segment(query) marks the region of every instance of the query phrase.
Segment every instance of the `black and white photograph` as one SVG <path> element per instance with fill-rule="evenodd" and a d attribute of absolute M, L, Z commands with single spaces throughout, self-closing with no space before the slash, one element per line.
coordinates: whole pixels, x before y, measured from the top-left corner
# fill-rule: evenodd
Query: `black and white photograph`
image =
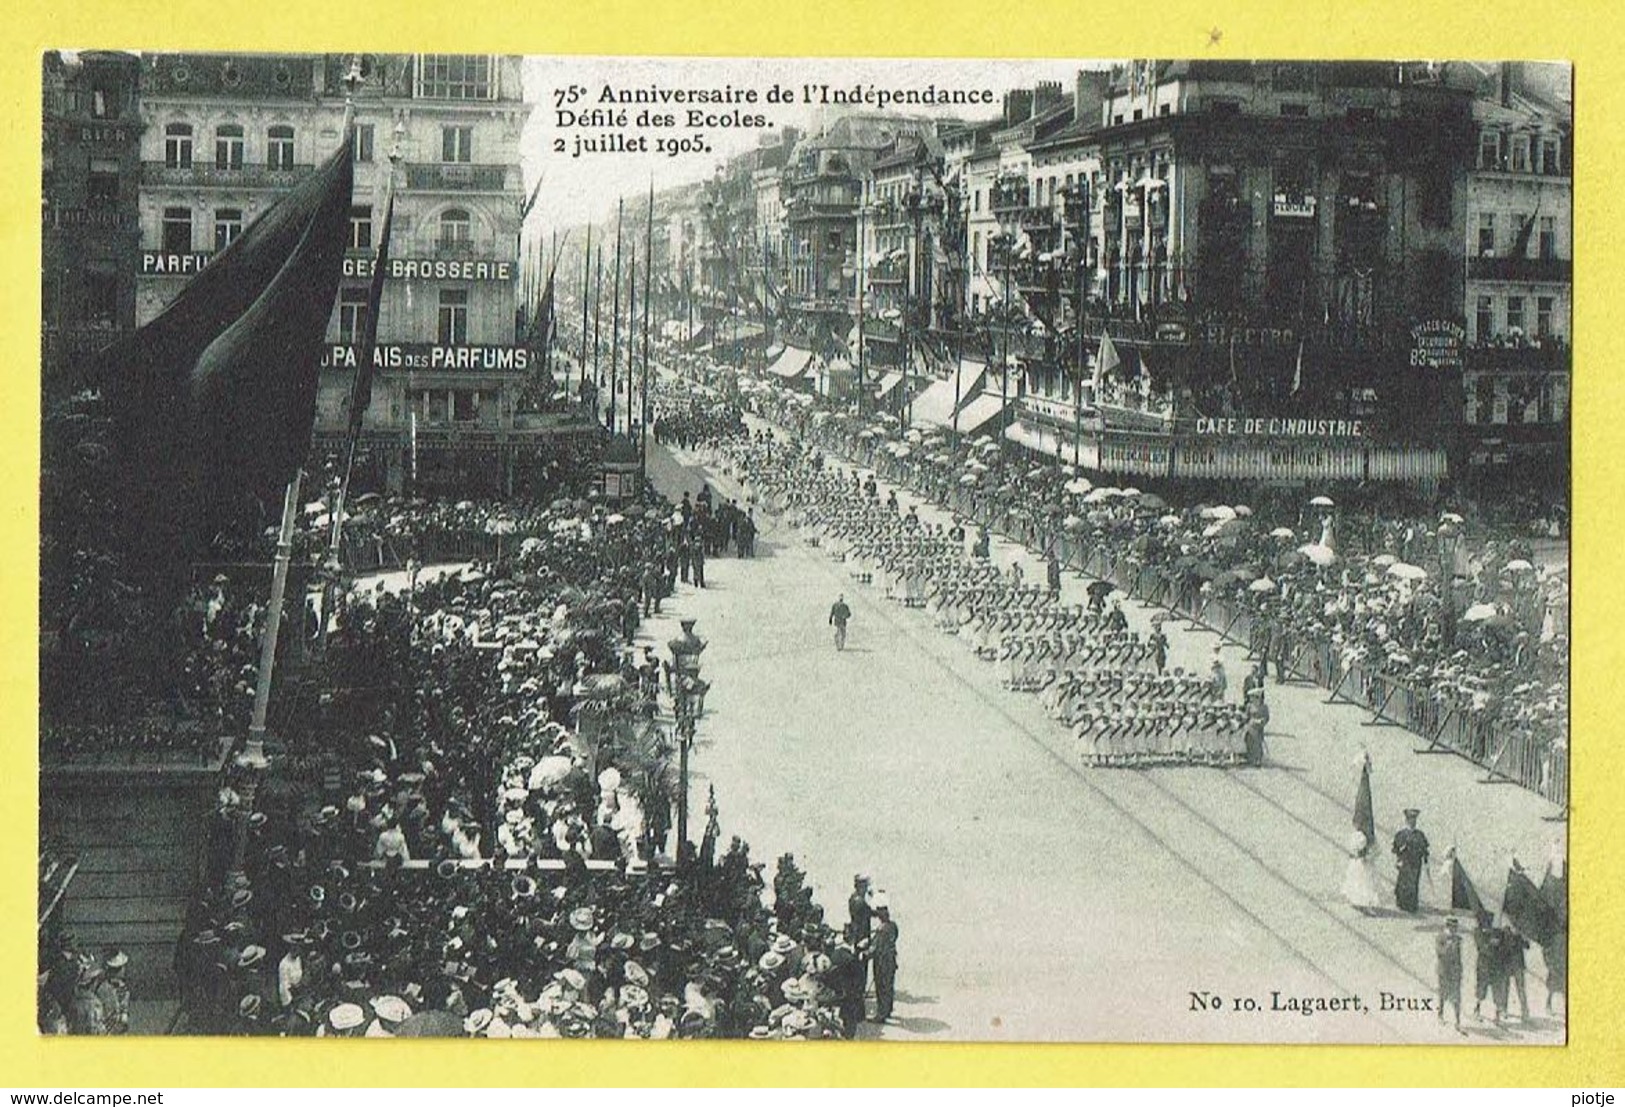
<path fill-rule="evenodd" d="M 60 50 L 42 63 L 37 1024 L 40 1035 L 1562 1045 L 1567 1042 L 1573 71 L 1563 61 L 688 57 Z"/>

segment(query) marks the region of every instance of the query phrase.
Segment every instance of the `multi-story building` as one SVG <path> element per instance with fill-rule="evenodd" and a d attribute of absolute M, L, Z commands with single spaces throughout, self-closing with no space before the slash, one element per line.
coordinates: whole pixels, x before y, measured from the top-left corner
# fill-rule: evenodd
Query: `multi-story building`
<path fill-rule="evenodd" d="M 1459 341 L 1462 288 L 1463 167 L 1471 137 L 1470 97 L 1445 83 L 1435 67 L 1366 63 L 1343 64 L 1143 61 L 1115 68 L 1100 108 L 1098 181 L 1091 176 L 1091 205 L 1100 204 L 1095 295 L 1085 307 L 1086 340 L 1068 353 L 1033 347 L 1026 360 L 1068 356 L 1098 351 L 1101 334 L 1110 334 L 1120 361 L 1105 383 L 1114 409 L 1096 424 L 1099 468 L 1155 475 L 1438 480 L 1446 470 L 1439 429 L 1457 418 L 1459 379 L 1441 349 Z M 1035 447 L 1047 421 L 1073 427 L 1080 413 L 1047 403 L 1014 431 Z M 1284 416 L 1354 431 L 1336 442 L 1271 431 Z M 1176 420 L 1137 418 L 1156 393 L 1172 398 Z M 1418 357 L 1442 363 L 1432 371 L 1414 371 Z"/>
<path fill-rule="evenodd" d="M 1496 66 L 1460 65 L 1452 76 L 1474 92 L 1473 115 L 1476 137 L 1467 179 L 1463 455 L 1468 471 L 1514 472 L 1543 479 L 1566 472 L 1569 417 L 1572 283 L 1572 102 L 1567 65 L 1507 62 Z"/>
<path fill-rule="evenodd" d="M 782 178 L 781 191 L 789 233 L 790 261 L 790 307 L 796 326 L 808 335 L 847 335 L 855 318 L 859 256 L 858 216 L 865 189 L 864 182 L 876 160 L 899 141 L 935 136 L 935 122 L 927 119 L 855 114 L 838 119 L 823 133 L 801 140 L 792 152 Z"/>
<path fill-rule="evenodd" d="M 76 364 L 129 331 L 135 322 L 135 284 L 140 245 L 137 215 L 140 174 L 139 58 L 123 52 L 50 52 L 43 59 L 42 294 L 42 381 L 47 395 L 82 384 Z"/>
<path fill-rule="evenodd" d="M 523 98 L 518 57 L 416 54 L 364 56 L 356 89 L 355 188 L 346 276 L 328 333 L 330 343 L 318 394 L 317 449 L 334 451 L 342 437 L 381 213 L 376 206 L 384 175 L 394 165 L 395 204 L 389 264 L 378 321 L 377 376 L 366 420 L 358 481 L 396 489 L 495 490 L 510 487 L 527 442 L 543 429 L 515 416 L 516 396 L 538 354 L 516 343 L 515 313 L 520 264 L 520 210 L 524 199 L 517 144 L 531 106 Z M 143 59 L 138 323 L 154 317 L 204 263 L 341 144 L 348 75 L 359 60 L 349 55 L 157 54 Z"/>

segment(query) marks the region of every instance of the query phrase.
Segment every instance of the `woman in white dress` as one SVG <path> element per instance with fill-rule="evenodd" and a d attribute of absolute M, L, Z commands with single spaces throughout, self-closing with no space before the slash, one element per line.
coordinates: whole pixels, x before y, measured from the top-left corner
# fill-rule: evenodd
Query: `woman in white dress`
<path fill-rule="evenodd" d="M 1354 830 L 1347 843 L 1349 857 L 1341 887 L 1341 895 L 1361 914 L 1370 914 L 1381 905 L 1375 871 L 1372 844 L 1362 831 Z"/>

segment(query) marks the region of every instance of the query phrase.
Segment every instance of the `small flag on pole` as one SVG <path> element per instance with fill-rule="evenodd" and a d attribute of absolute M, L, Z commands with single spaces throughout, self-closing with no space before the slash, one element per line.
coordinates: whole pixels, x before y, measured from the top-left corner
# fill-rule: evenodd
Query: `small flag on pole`
<path fill-rule="evenodd" d="M 1093 384 L 1096 400 L 1098 402 L 1105 376 L 1117 368 L 1121 362 L 1109 333 L 1103 330 L 1094 368 Z"/>
<path fill-rule="evenodd" d="M 1473 883 L 1452 849 L 1451 854 L 1451 910 L 1456 911 L 1470 912 L 1475 918 L 1488 913 Z"/>
<path fill-rule="evenodd" d="M 1365 836 L 1369 848 L 1375 846 L 1376 836 L 1370 774 L 1371 765 L 1368 753 L 1362 759 L 1361 770 L 1357 788 L 1353 817 L 1354 828 Z"/>
<path fill-rule="evenodd" d="M 1554 908 L 1541 894 L 1515 860 L 1508 874 L 1507 884 L 1502 903 L 1502 910 L 1508 922 L 1523 936 L 1543 946 L 1548 944 L 1562 925 Z"/>

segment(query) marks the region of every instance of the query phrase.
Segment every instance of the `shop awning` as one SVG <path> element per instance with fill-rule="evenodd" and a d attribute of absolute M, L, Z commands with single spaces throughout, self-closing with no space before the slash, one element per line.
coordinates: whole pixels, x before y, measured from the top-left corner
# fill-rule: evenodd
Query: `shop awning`
<path fill-rule="evenodd" d="M 812 351 L 788 345 L 779 356 L 769 367 L 769 372 L 783 379 L 791 379 L 799 377 L 805 372 L 812 359 Z"/>
<path fill-rule="evenodd" d="M 904 378 L 900 372 L 886 372 L 882 377 L 876 394 L 877 398 L 885 398 L 899 386 Z"/>
<path fill-rule="evenodd" d="M 957 419 L 958 432 L 963 435 L 976 435 L 989 423 L 1002 414 L 1006 406 L 1004 400 L 999 395 L 983 393 L 976 396 L 971 402 L 960 409 Z"/>
<path fill-rule="evenodd" d="M 956 376 L 960 379 L 957 394 L 961 399 L 962 404 L 981 390 L 982 383 L 987 367 L 984 362 L 961 358 L 956 369 Z"/>
<path fill-rule="evenodd" d="M 949 424 L 954 410 L 955 393 L 953 381 L 936 381 L 915 397 L 910 406 L 910 422 L 916 426 L 924 424 L 946 428 Z"/>

